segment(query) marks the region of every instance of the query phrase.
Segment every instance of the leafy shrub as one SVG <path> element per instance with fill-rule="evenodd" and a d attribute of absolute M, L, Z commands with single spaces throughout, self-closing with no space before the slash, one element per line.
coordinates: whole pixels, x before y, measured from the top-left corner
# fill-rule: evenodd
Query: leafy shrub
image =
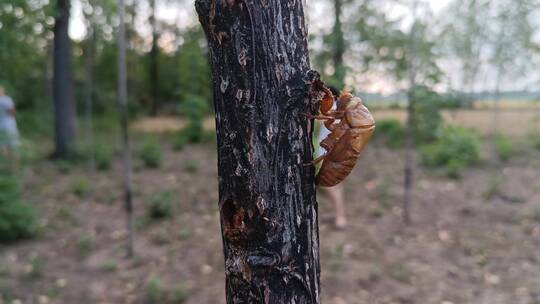
<path fill-rule="evenodd" d="M 449 94 L 444 95 L 441 101 L 441 104 L 440 108 L 451 109 L 471 109 L 473 106 L 474 102 L 474 98 L 471 96 L 467 94 L 463 93 L 454 92 Z"/>
<path fill-rule="evenodd" d="M 426 146 L 421 149 L 421 159 L 423 164 L 429 167 L 446 167 L 447 173 L 450 177 L 457 177 L 462 169 L 474 163 L 479 157 L 479 140 L 475 133 L 469 129 L 458 127 L 447 127 L 442 130 L 438 139 L 435 143 Z"/>
<path fill-rule="evenodd" d="M 199 167 L 199 162 L 196 160 L 187 160 L 185 164 L 184 169 L 189 173 L 193 173 L 197 172 L 200 166 Z"/>
<path fill-rule="evenodd" d="M 490 179 L 488 186 L 486 190 L 482 195 L 483 196 L 485 200 L 490 200 L 492 199 L 500 193 L 500 189 L 503 182 L 503 176 L 501 175 L 493 175 Z"/>
<path fill-rule="evenodd" d="M 95 159 L 96 169 L 101 171 L 105 171 L 110 169 L 112 161 L 113 155 L 112 150 L 107 147 L 103 145 L 98 145 L 96 146 L 95 155 Z"/>
<path fill-rule="evenodd" d="M 499 157 L 502 161 L 507 161 L 513 153 L 514 151 L 512 144 L 509 141 L 505 136 L 501 134 L 497 134 L 495 138 L 495 145 L 497 153 Z"/>
<path fill-rule="evenodd" d="M 21 165 L 28 165 L 35 161 L 39 158 L 39 152 L 37 151 L 37 147 L 31 142 L 30 141 L 23 138 L 20 138 L 20 145 L 18 151 Z"/>
<path fill-rule="evenodd" d="M 171 302 L 176 304 L 180 304 L 185 302 L 188 298 L 189 297 L 189 293 L 185 285 L 181 283 L 174 287 L 172 291 L 171 296 Z"/>
<path fill-rule="evenodd" d="M 411 277 L 411 272 L 409 268 L 405 264 L 401 264 L 392 272 L 392 277 L 396 280 L 403 283 L 410 283 Z"/>
<path fill-rule="evenodd" d="M 435 141 L 443 123 L 442 117 L 439 112 L 439 110 L 444 101 L 444 97 L 424 86 L 421 86 L 416 89 L 414 96 L 415 100 L 414 108 L 415 114 L 415 133 L 416 141 L 421 144 Z"/>
<path fill-rule="evenodd" d="M 160 191 L 153 194 L 149 199 L 147 205 L 147 212 L 149 217 L 156 219 L 168 218 L 172 217 L 173 213 L 173 203 L 175 196 L 175 192 L 168 190 Z"/>
<path fill-rule="evenodd" d="M 465 165 L 460 161 L 455 159 L 451 159 L 446 165 L 445 168 L 446 174 L 448 177 L 456 179 L 459 178 L 460 172 L 461 170 L 465 168 Z"/>
<path fill-rule="evenodd" d="M 20 194 L 20 190 L 18 180 L 12 174 L 0 172 L 0 204 L 10 203 L 17 200 Z"/>
<path fill-rule="evenodd" d="M 529 141 L 531 144 L 533 148 L 538 149 L 540 150 L 540 131 L 534 131 L 530 133 L 528 137 L 529 137 Z"/>
<path fill-rule="evenodd" d="M 183 303 L 187 300 L 189 296 L 189 292 L 185 285 L 181 283 L 173 288 L 169 287 L 164 284 L 160 278 L 153 276 L 148 281 L 146 289 L 146 303 L 152 304 L 156 303 L 163 304 L 179 304 Z"/>
<path fill-rule="evenodd" d="M 29 259 L 30 269 L 29 273 L 27 274 L 32 278 L 39 278 L 43 277 L 45 265 L 45 261 L 41 258 L 37 256 L 34 256 Z"/>
<path fill-rule="evenodd" d="M 80 198 L 82 198 L 88 194 L 90 190 L 90 184 L 88 180 L 86 179 L 81 178 L 81 179 L 74 180 L 70 185 L 70 192 L 74 194 L 76 196 Z"/>
<path fill-rule="evenodd" d="M 204 137 L 204 130 L 201 122 L 192 122 L 190 121 L 186 127 L 179 131 L 178 141 L 185 143 L 197 143 L 202 141 Z"/>
<path fill-rule="evenodd" d="M 33 237 L 37 232 L 36 217 L 33 208 L 28 205 L 18 202 L 13 203 L 0 204 L 0 242 L 10 242 L 18 240 L 27 239 Z"/>
<path fill-rule="evenodd" d="M 193 234 L 191 230 L 187 228 L 184 228 L 179 231 L 178 236 L 180 240 L 186 240 L 192 237 Z"/>
<path fill-rule="evenodd" d="M 389 147 L 393 149 L 398 148 L 402 146 L 405 132 L 403 127 L 399 121 L 395 119 L 387 119 L 378 121 L 376 126 L 375 133 L 375 138 L 381 138 L 385 143 Z"/>
<path fill-rule="evenodd" d="M 20 192 L 17 178 L 13 175 L 4 173 L 3 175 L 0 175 L 0 242 L 12 242 L 18 240 L 34 237 L 37 232 L 36 217 L 33 209 L 31 206 L 24 204 L 19 201 Z"/>
<path fill-rule="evenodd" d="M 197 143 L 202 141 L 206 138 L 202 122 L 205 114 L 208 110 L 205 100 L 197 96 L 189 96 L 179 107 L 180 114 L 186 117 L 188 121 L 187 126 L 180 131 L 174 144 L 175 149 L 180 150 L 188 143 Z"/>
<path fill-rule="evenodd" d="M 59 172 L 63 174 L 69 174 L 73 166 L 73 163 L 69 161 L 65 160 L 57 160 L 55 163 Z"/>
<path fill-rule="evenodd" d="M 183 135 L 182 129 L 175 137 L 173 143 L 173 149 L 177 151 L 179 151 L 183 149 L 189 142 L 189 141 L 186 135 Z"/>
<path fill-rule="evenodd" d="M 156 277 L 151 277 L 148 282 L 147 285 L 147 294 L 148 302 L 151 303 L 163 303 L 166 297 L 166 292 L 162 283 L 160 279 Z"/>
<path fill-rule="evenodd" d="M 160 166 L 162 157 L 161 152 L 160 146 L 158 141 L 150 138 L 145 140 L 145 141 L 140 151 L 139 155 L 145 166 L 149 168 L 156 168 Z"/>
<path fill-rule="evenodd" d="M 95 247 L 95 237 L 89 234 L 85 234 L 81 236 L 80 237 L 77 243 L 78 252 L 81 257 L 85 257 L 89 255 L 91 251 L 93 251 Z"/>
<path fill-rule="evenodd" d="M 104 271 L 109 272 L 113 272 L 117 270 L 118 268 L 118 263 L 117 261 L 113 259 L 108 259 L 110 260 L 105 260 L 101 265 L 101 269 Z"/>

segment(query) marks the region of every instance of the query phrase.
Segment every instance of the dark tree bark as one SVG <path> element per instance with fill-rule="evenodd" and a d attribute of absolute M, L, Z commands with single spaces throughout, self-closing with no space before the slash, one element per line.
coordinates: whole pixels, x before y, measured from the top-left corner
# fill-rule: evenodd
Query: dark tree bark
<path fill-rule="evenodd" d="M 153 116 L 157 115 L 159 107 L 159 98 L 158 83 L 159 79 L 158 68 L 158 58 L 159 52 L 158 43 L 159 35 L 157 30 L 156 15 L 156 0 L 151 0 L 150 3 L 151 9 L 151 13 L 150 20 L 152 31 L 152 45 L 150 53 L 149 70 L 151 97 L 151 109 L 150 114 Z"/>
<path fill-rule="evenodd" d="M 303 165 L 312 159 L 311 128 L 312 122 L 302 115 L 313 111 L 312 102 L 315 98 L 318 74 L 310 70 L 302 1 L 278 0 L 248 1 L 196 0 L 196 7 L 200 21 L 206 33 L 209 44 L 212 71 L 218 146 L 219 202 L 224 247 L 227 303 L 319 303 L 319 254 L 317 212 L 313 167 Z"/>
<path fill-rule="evenodd" d="M 70 4 L 69 0 L 57 0 L 57 8 L 54 29 L 54 56 L 53 79 L 53 87 L 55 140 L 55 148 L 54 157 L 66 158 L 72 151 L 75 138 L 75 112 L 72 77 L 71 60 L 71 52 L 70 39 L 68 35 L 69 17 Z"/>

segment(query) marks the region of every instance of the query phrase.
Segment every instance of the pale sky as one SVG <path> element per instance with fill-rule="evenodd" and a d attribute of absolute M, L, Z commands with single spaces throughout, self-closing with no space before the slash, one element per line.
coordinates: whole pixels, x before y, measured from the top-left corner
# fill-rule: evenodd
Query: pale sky
<path fill-rule="evenodd" d="M 178 27 L 192 26 L 198 23 L 192 0 L 185 1 L 158 1 L 157 13 L 159 20 Z M 367 92 L 387 94 L 403 88 L 390 77 L 383 73 L 369 70 L 369 73 L 350 75 L 345 81 L 350 85 Z M 309 32 L 314 33 L 327 32 L 331 30 L 333 22 L 332 1 L 328 0 L 306 0 L 305 7 Z M 381 1 L 382 9 L 386 11 L 391 18 L 402 19 L 401 27 L 407 31 L 412 21 L 412 14 L 410 5 L 396 4 L 396 2 L 412 3 L 412 1 Z M 76 40 L 80 40 L 85 37 L 86 32 L 82 16 L 82 9 L 79 0 L 73 0 L 72 15 L 69 32 L 71 37 Z M 417 16 L 421 19 L 430 13 L 432 19 L 452 0 L 417 0 L 421 3 L 418 7 Z M 137 22 L 141 25 L 138 29 L 141 34 L 150 37 L 150 30 L 147 24 L 148 15 L 150 10 L 147 3 L 141 2 L 139 9 L 139 14 Z M 449 81 L 456 82 L 461 74 L 457 64 L 450 62 L 441 62 L 441 68 L 446 71 Z M 492 77 L 487 76 L 486 80 L 478 84 L 477 90 L 482 89 L 491 89 Z M 163 48 L 173 44 L 174 37 L 163 36 L 161 42 Z M 514 82 L 503 89 L 519 89 Z M 442 84 L 437 90 L 445 91 L 447 84 Z M 488 71 L 484 74 L 493 74 Z"/>
<path fill-rule="evenodd" d="M 196 14 L 191 0 L 187 4 L 168 5 L 164 4 L 158 5 L 158 18 L 172 24 L 176 22 L 180 26 L 184 25 L 189 25 L 196 22 Z M 333 23 L 332 16 L 328 17 L 328 9 L 332 9 L 330 1 L 318 1 L 307 0 L 307 5 L 306 9 L 309 15 L 309 20 L 322 20 L 319 22 L 323 27 Z M 73 0 L 72 15 L 69 32 L 73 40 L 81 40 L 86 33 L 85 26 L 83 22 L 81 3 L 77 0 Z M 423 2 L 429 5 L 434 13 L 436 14 L 450 2 L 450 0 L 423 0 Z M 404 5 L 385 5 L 390 12 L 392 16 L 396 17 L 401 15 L 408 14 L 408 10 Z M 309 21 L 310 30 L 318 28 L 318 25 L 312 24 L 315 22 Z M 143 2 L 141 11 L 148 12 L 148 8 L 144 8 L 145 4 Z M 315 18 L 315 16 L 319 16 L 325 14 L 326 18 Z"/>

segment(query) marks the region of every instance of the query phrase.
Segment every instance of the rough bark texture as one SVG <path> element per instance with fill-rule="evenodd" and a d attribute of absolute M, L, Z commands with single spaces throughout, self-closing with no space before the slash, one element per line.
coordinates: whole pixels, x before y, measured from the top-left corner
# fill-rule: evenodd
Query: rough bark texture
<path fill-rule="evenodd" d="M 310 71 L 302 2 L 285 0 L 242 1 L 227 0 L 196 0 L 196 6 L 200 20 L 208 38 L 212 71 L 218 143 L 219 203 L 224 247 L 227 303 L 319 303 L 319 256 L 317 214 L 313 167 L 303 165 L 312 159 L 311 130 L 312 122 L 302 115 L 313 111 L 312 99 L 316 95 L 314 83 L 318 80 L 318 74 Z"/>
<path fill-rule="evenodd" d="M 57 157 L 66 157 L 70 153 L 74 142 L 75 114 L 73 95 L 73 87 L 71 71 L 71 56 L 70 39 L 68 35 L 69 16 L 70 4 L 69 0 L 57 0 L 57 9 L 54 28 L 54 61 L 53 90 L 55 123 L 55 150 L 54 155 Z"/>

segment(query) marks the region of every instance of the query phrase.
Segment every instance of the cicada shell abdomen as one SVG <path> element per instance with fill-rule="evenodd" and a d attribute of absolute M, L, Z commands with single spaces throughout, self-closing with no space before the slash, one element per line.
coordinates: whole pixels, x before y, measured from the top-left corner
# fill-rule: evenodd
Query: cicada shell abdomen
<path fill-rule="evenodd" d="M 328 153 L 324 160 L 316 178 L 316 184 L 325 187 L 331 187 L 337 185 L 349 175 L 356 164 L 358 158 L 372 135 L 374 130 L 374 126 L 366 128 L 351 128 L 345 133 Z"/>

